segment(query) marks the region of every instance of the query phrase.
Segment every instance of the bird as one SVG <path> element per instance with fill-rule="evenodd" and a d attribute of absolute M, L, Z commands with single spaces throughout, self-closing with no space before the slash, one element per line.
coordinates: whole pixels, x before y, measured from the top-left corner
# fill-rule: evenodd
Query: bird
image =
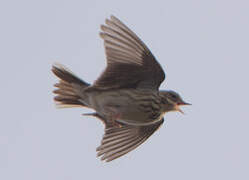
<path fill-rule="evenodd" d="M 54 85 L 56 88 L 53 92 L 55 95 L 54 99 L 55 103 L 58 108 L 73 107 L 80 107 L 93 109 L 94 113 L 86 113 L 82 115 L 96 117 L 104 123 L 105 127 L 104 134 L 101 141 L 100 146 L 96 149 L 98 157 L 105 162 L 109 162 L 122 156 L 133 150 L 149 138 L 163 124 L 165 113 L 172 111 L 178 111 L 183 113 L 179 106 L 191 105 L 184 101 L 179 94 L 171 90 L 159 90 L 159 87 L 164 80 L 166 76 L 161 66 L 152 53 L 145 44 L 132 30 L 116 17 L 112 15 L 105 20 L 105 24 L 100 26 L 101 30 L 100 35 L 104 42 L 107 66 L 104 71 L 94 83 L 90 84 L 80 78 L 67 68 L 59 63 L 52 64 L 52 72 L 59 78 L 59 82 Z"/>

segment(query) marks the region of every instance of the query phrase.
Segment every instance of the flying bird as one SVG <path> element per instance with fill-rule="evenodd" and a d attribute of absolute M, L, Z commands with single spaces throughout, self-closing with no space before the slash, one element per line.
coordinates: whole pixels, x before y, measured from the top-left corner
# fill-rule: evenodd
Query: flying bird
<path fill-rule="evenodd" d="M 164 113 L 172 111 L 178 111 L 183 113 L 179 106 L 190 104 L 183 101 L 179 94 L 171 90 L 159 90 L 159 86 L 165 80 L 165 74 L 162 68 L 146 45 L 142 41 L 138 36 L 116 17 L 112 16 L 106 20 L 105 25 L 101 25 L 100 37 L 104 40 L 104 44 L 107 62 L 107 67 L 98 79 L 92 85 L 79 78 L 63 65 L 56 63 L 52 66 L 52 71 L 60 80 L 54 85 L 57 89 L 53 91 L 56 95 L 54 98 L 55 102 L 58 107 L 84 107 L 93 109 L 95 113 L 88 113 L 83 115 L 93 116 L 101 120 L 105 125 L 105 131 L 100 145 L 97 149 L 97 155 L 101 156 L 101 160 L 108 162 L 120 157 L 136 148 L 152 135 L 164 122 Z"/>

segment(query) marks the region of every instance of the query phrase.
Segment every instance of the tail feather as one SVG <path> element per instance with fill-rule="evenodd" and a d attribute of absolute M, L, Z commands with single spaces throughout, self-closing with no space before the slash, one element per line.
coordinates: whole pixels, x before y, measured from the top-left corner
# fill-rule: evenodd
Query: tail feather
<path fill-rule="evenodd" d="M 56 95 L 54 98 L 57 107 L 62 108 L 69 107 L 73 107 L 86 106 L 81 99 L 81 98 L 78 93 L 81 90 L 91 85 L 87 83 L 79 78 L 75 75 L 68 69 L 60 64 L 57 63 L 52 66 L 52 71 L 60 80 L 58 84 L 57 82 L 54 86 L 58 88 L 53 91 Z"/>

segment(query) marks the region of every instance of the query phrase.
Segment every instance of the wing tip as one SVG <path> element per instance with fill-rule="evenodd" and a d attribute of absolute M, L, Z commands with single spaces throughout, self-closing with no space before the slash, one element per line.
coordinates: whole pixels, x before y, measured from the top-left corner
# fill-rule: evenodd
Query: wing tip
<path fill-rule="evenodd" d="M 111 21 L 112 20 L 119 20 L 117 17 L 112 14 L 110 16 Z"/>

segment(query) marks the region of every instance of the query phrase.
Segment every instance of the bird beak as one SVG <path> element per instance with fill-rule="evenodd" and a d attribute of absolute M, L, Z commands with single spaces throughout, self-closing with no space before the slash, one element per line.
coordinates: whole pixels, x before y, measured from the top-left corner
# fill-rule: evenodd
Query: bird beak
<path fill-rule="evenodd" d="M 184 101 L 181 102 L 176 104 L 175 106 L 175 110 L 180 112 L 180 113 L 184 114 L 184 113 L 180 108 L 180 106 L 185 105 L 192 105 L 192 104 L 184 102 Z"/>
<path fill-rule="evenodd" d="M 192 105 L 192 104 L 184 102 L 180 102 L 182 103 L 178 103 L 178 105 Z"/>
<path fill-rule="evenodd" d="M 185 113 L 180 109 L 179 105 L 176 105 L 176 111 L 178 111 L 183 114 Z"/>

